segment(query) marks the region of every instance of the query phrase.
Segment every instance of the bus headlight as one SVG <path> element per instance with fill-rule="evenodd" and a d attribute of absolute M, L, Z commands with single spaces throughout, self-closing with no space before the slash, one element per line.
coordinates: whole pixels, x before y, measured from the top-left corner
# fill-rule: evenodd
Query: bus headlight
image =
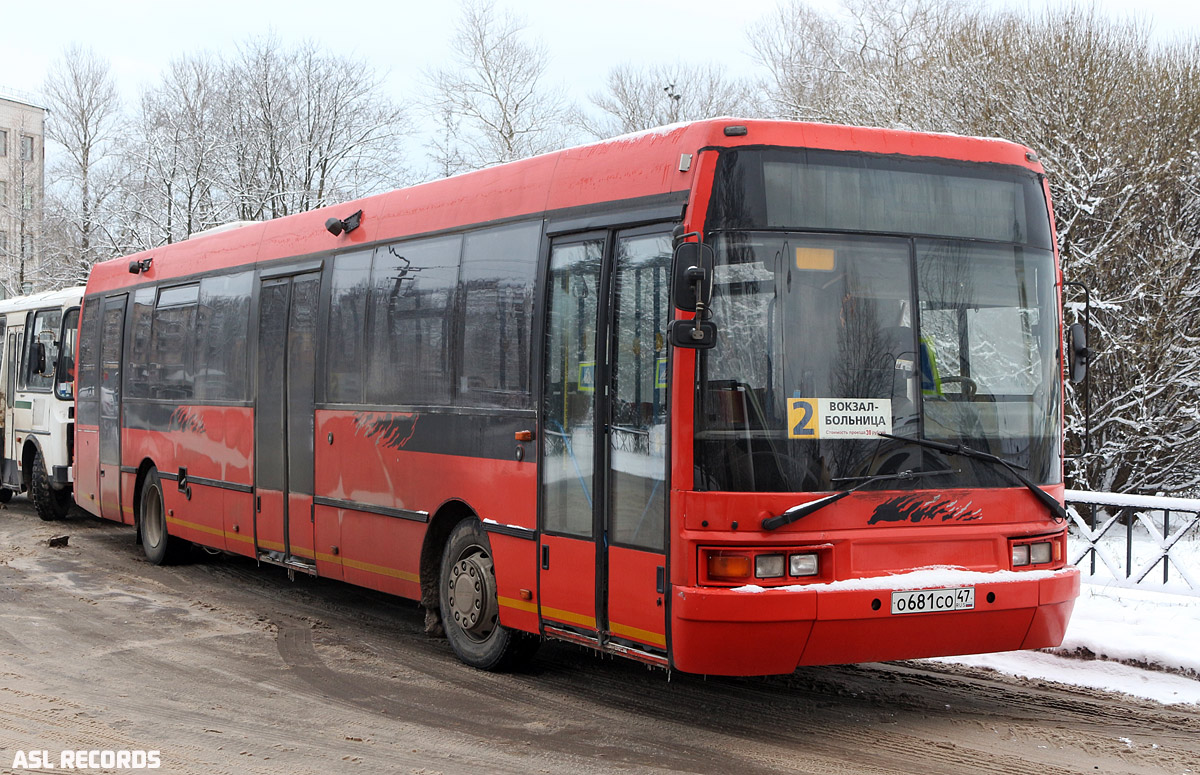
<path fill-rule="evenodd" d="M 813 553 L 808 553 L 804 554 L 793 554 L 789 556 L 789 574 L 792 576 L 814 576 L 818 574 L 819 568 L 818 555 Z"/>
<path fill-rule="evenodd" d="M 1012 566 L 1017 567 L 1024 566 L 1030 563 L 1030 544 L 1012 545 Z"/>
<path fill-rule="evenodd" d="M 755 557 L 755 576 L 758 578 L 778 578 L 784 576 L 784 555 L 780 554 L 760 554 Z"/>

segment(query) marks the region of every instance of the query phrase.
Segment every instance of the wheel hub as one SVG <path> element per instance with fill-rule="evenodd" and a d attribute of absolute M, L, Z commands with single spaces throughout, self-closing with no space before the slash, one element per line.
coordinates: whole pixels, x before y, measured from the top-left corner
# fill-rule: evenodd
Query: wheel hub
<path fill-rule="evenodd" d="M 489 556 L 477 549 L 461 559 L 452 567 L 448 585 L 449 605 L 455 624 L 475 640 L 485 639 L 496 626 L 494 566 Z"/>

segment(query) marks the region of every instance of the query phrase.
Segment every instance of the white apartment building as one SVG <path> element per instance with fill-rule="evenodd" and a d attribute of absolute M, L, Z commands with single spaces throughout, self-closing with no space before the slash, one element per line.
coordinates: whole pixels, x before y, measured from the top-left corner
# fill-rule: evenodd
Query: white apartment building
<path fill-rule="evenodd" d="M 0 92 L 0 298 L 30 293 L 35 290 L 40 273 L 44 183 L 44 134 L 45 108 Z"/>

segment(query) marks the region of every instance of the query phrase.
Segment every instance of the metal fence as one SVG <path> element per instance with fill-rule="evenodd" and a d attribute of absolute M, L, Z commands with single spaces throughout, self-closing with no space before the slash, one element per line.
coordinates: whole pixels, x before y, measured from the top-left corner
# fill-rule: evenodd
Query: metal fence
<path fill-rule="evenodd" d="M 1083 571 L 1085 579 L 1125 586 L 1151 587 L 1200 596 L 1200 500 L 1087 492 L 1067 490 L 1066 501 L 1071 521 L 1070 561 Z"/>

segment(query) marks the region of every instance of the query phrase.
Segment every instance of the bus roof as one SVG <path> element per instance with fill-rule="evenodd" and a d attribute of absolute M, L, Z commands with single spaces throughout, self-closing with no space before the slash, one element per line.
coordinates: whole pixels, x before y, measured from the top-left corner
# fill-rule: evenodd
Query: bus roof
<path fill-rule="evenodd" d="M 40 308 L 59 307 L 64 307 L 79 303 L 84 293 L 84 286 L 75 286 L 66 288 L 0 300 L 0 314 L 4 314 Z"/>
<path fill-rule="evenodd" d="M 572 211 L 611 202 L 642 200 L 648 203 L 686 200 L 700 165 L 693 160 L 701 150 L 747 146 L 783 146 L 950 159 L 1021 166 L 1040 173 L 1042 168 L 1028 148 L 1007 141 L 950 135 L 794 122 L 720 118 L 668 126 L 593 143 L 235 229 L 216 229 L 210 234 L 94 265 L 87 287 L 107 289 L 187 276 L 196 272 L 340 250 L 376 242 L 511 219 Z M 335 238 L 324 227 L 329 218 L 343 219 L 362 209 L 361 227 Z M 130 272 L 130 263 L 152 258 L 148 278 Z M 729 127 L 745 127 L 744 133 L 726 134 Z"/>

